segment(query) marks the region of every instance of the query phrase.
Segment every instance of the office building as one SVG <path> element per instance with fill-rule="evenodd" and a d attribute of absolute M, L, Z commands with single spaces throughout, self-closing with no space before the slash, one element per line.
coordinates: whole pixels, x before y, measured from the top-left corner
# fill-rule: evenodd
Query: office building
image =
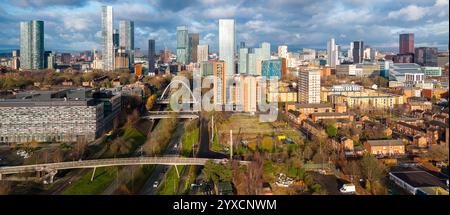
<path fill-rule="evenodd" d="M 219 59 L 225 62 L 225 75 L 228 77 L 232 77 L 235 73 L 235 65 L 234 61 L 235 49 L 235 20 L 233 19 L 220 19 L 219 22 Z"/>
<path fill-rule="evenodd" d="M 45 22 L 41 21 L 34 20 L 29 22 L 21 22 L 20 25 L 20 68 L 23 70 L 34 70 L 43 69 L 44 67 L 44 23 Z"/>
<path fill-rule="evenodd" d="M 327 63 L 329 67 L 335 68 L 337 64 L 338 66 L 339 64 L 339 54 L 338 45 L 336 45 L 335 40 L 336 39 L 332 38 L 328 41 L 327 46 Z"/>
<path fill-rule="evenodd" d="M 190 33 L 189 36 L 189 49 L 190 49 L 189 53 L 189 57 L 190 61 L 189 62 L 197 63 L 198 52 L 199 38 L 199 34 L 197 33 Z"/>
<path fill-rule="evenodd" d="M 155 62 L 156 64 L 155 57 L 156 53 L 155 52 L 155 40 L 151 39 L 149 40 L 148 41 L 148 68 L 149 72 L 154 72 L 155 70 Z"/>
<path fill-rule="evenodd" d="M 442 75 L 442 68 L 440 67 L 423 67 L 421 68 L 423 73 L 424 73 L 426 77 L 441 77 Z"/>
<path fill-rule="evenodd" d="M 176 48 L 177 63 L 183 64 L 187 64 L 189 59 L 189 38 L 187 26 L 178 26 L 177 29 L 177 50 Z"/>
<path fill-rule="evenodd" d="M 121 109 L 121 94 L 114 94 L 110 91 L 93 91 L 90 89 L 79 88 L 81 89 L 69 89 L 58 91 L 37 91 L 17 93 L 14 98 L 1 100 L 0 105 L 0 142 L 5 143 L 25 143 L 33 141 L 42 142 L 61 142 L 92 141 L 99 137 L 104 133 L 112 129 L 114 119 L 118 117 Z"/>
<path fill-rule="evenodd" d="M 353 56 L 353 63 L 358 64 L 363 62 L 364 52 L 364 45 L 363 41 L 354 41 L 353 44 L 352 54 Z"/>
<path fill-rule="evenodd" d="M 409 74 L 416 73 L 423 73 L 421 69 L 420 65 L 412 63 L 395 63 L 389 66 L 389 81 L 393 81 L 403 83 L 405 82 L 405 74 L 411 73 Z"/>
<path fill-rule="evenodd" d="M 300 71 L 299 74 L 298 93 L 298 97 L 299 97 L 298 101 L 301 103 L 320 103 L 320 92 L 321 88 L 320 83 L 320 70 L 306 70 L 304 71 Z"/>
<path fill-rule="evenodd" d="M 262 76 L 267 78 L 268 79 L 272 79 L 270 78 L 276 77 L 279 79 L 283 78 L 282 77 L 283 71 L 283 65 L 282 60 L 284 58 L 278 58 L 280 59 L 272 60 L 263 60 L 262 63 Z"/>
<path fill-rule="evenodd" d="M 247 68 L 248 66 L 247 61 L 249 49 L 247 48 L 240 48 L 239 51 L 239 59 L 238 72 L 241 74 L 247 74 Z"/>
<path fill-rule="evenodd" d="M 199 63 L 203 62 L 208 61 L 209 57 L 209 45 L 207 44 L 202 44 L 197 46 L 197 62 L 195 63 Z"/>
<path fill-rule="evenodd" d="M 102 67 L 104 70 L 111 71 L 114 69 L 114 59 L 115 55 L 114 53 L 113 32 L 113 10 L 112 6 L 102 6 L 102 39 L 103 37 L 102 46 L 102 57 L 103 65 Z"/>
<path fill-rule="evenodd" d="M 399 37 L 399 53 L 401 54 L 414 53 L 414 34 L 412 33 L 408 33 L 404 34 L 400 34 Z"/>
<path fill-rule="evenodd" d="M 420 47 L 415 49 L 415 53 L 414 55 L 415 59 L 414 62 L 422 66 L 427 66 L 434 67 L 438 66 L 438 49 L 435 47 Z"/>

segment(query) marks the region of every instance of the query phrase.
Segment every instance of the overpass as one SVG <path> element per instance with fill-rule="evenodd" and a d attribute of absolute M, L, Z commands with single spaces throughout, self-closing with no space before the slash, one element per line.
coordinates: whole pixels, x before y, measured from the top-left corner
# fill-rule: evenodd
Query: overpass
<path fill-rule="evenodd" d="M 120 166 L 139 165 L 205 165 L 206 161 L 210 160 L 217 163 L 226 161 L 222 159 L 196 158 L 176 157 L 134 157 L 132 158 L 116 158 L 106 159 L 86 160 L 51 163 L 39 164 L 16 166 L 6 166 L 0 167 L 0 180 L 3 180 L 3 176 L 6 175 L 23 173 L 42 172 L 46 172 L 50 177 L 52 181 L 58 170 L 76 169 L 89 168 L 94 168 L 93 176 L 95 173 L 95 168 L 100 167 Z M 247 164 L 251 161 L 238 161 L 242 164 Z"/>

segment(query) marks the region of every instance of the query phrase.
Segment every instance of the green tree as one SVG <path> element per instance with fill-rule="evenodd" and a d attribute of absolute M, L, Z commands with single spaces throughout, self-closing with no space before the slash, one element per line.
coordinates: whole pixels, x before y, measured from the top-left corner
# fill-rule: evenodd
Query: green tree
<path fill-rule="evenodd" d="M 326 126 L 326 132 L 328 136 L 332 138 L 336 137 L 336 136 L 338 132 L 338 130 L 335 125 L 331 124 L 330 124 Z"/>

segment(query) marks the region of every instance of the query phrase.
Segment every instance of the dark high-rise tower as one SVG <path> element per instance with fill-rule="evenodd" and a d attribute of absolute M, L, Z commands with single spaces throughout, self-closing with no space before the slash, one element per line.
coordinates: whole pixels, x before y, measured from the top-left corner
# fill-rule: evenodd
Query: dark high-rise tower
<path fill-rule="evenodd" d="M 151 39 L 149 40 L 148 41 L 148 66 L 149 72 L 153 72 L 155 69 L 155 40 Z"/>
<path fill-rule="evenodd" d="M 407 33 L 405 34 L 400 34 L 399 37 L 399 53 L 402 54 L 410 53 L 414 53 L 414 34 L 412 33 Z"/>
<path fill-rule="evenodd" d="M 119 43 L 120 45 L 119 40 L 119 31 L 116 29 L 114 29 L 113 40 L 114 47 L 117 49 L 118 47 L 119 49 Z"/>
<path fill-rule="evenodd" d="M 355 64 L 360 63 L 362 63 L 364 55 L 364 45 L 363 41 L 354 41 L 353 44 L 353 48 L 352 53 L 353 57 L 353 61 Z"/>
<path fill-rule="evenodd" d="M 189 36 L 189 58 L 190 62 L 197 62 L 197 58 L 198 48 L 197 48 L 199 44 L 199 34 L 197 33 L 190 33 Z"/>

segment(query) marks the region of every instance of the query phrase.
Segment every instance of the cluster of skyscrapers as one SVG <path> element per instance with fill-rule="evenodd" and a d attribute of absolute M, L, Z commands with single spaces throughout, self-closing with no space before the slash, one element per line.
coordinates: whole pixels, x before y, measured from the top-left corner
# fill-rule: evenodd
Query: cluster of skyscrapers
<path fill-rule="evenodd" d="M 176 49 L 177 63 L 183 64 L 196 63 L 198 62 L 198 58 L 199 34 L 197 33 L 189 33 L 188 30 L 187 26 L 178 26 L 176 30 L 177 30 L 177 45 Z"/>

